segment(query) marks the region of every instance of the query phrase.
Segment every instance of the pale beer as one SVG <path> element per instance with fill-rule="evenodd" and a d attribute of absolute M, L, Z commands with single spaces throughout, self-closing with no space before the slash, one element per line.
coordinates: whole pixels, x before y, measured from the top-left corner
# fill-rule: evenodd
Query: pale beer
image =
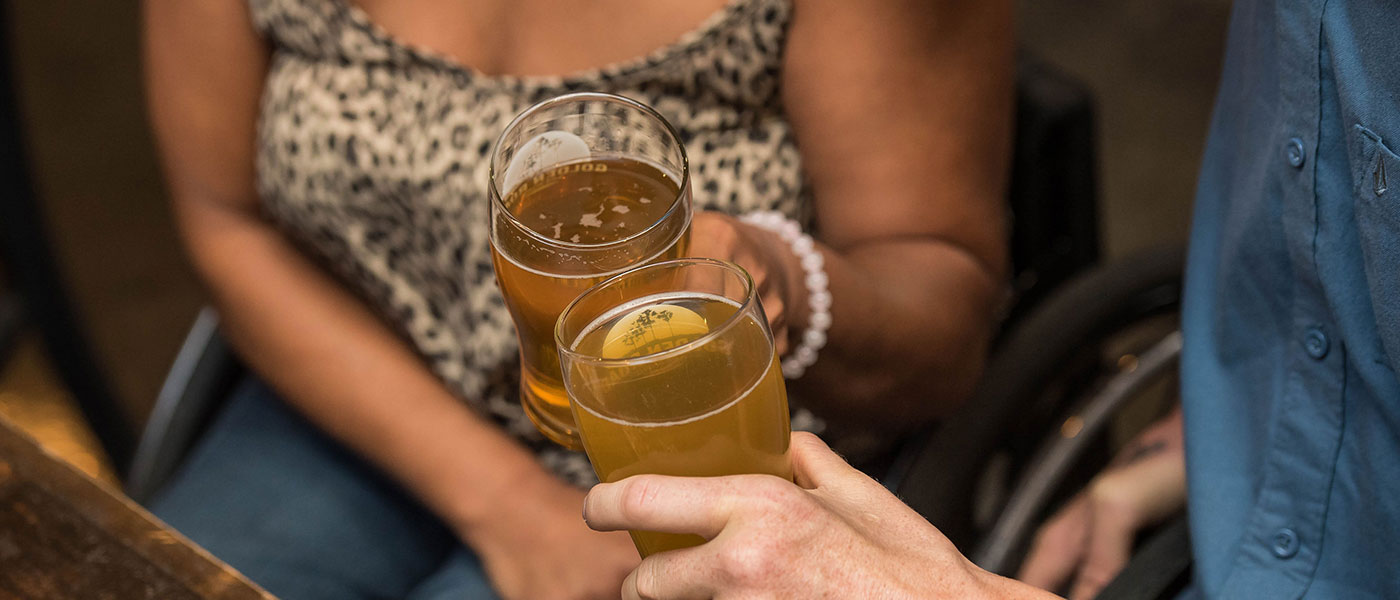
<path fill-rule="evenodd" d="M 587 453 L 600 480 L 609 482 L 644 473 L 684 476 L 716 476 L 758 473 L 793 479 L 788 456 L 790 421 L 783 378 L 763 313 L 748 288 L 748 299 L 731 285 L 726 295 L 703 284 L 707 278 L 667 277 L 659 281 L 627 281 L 627 277 L 645 278 L 648 271 L 659 273 L 674 265 L 698 262 L 697 268 L 740 270 L 716 261 L 694 260 L 663 263 L 626 273 L 583 296 L 559 322 L 566 380 Z M 694 536 L 632 531 L 632 535 L 641 555 L 696 545 L 704 540 Z M 628 298 L 605 309 L 589 297 L 597 291 L 600 299 Z M 583 327 L 569 321 L 586 315 L 594 318 Z M 649 292 L 677 286 L 680 291 Z"/>

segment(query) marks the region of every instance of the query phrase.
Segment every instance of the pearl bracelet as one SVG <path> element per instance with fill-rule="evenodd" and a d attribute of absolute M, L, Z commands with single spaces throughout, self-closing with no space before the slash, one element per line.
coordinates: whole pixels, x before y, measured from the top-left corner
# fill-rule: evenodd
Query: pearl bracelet
<path fill-rule="evenodd" d="M 741 222 L 773 232 L 790 245 L 793 253 L 798 258 L 805 273 L 804 281 L 808 292 L 808 305 L 810 309 L 808 327 L 801 337 L 801 341 L 785 360 L 781 361 L 783 374 L 788 379 L 799 379 L 817 359 L 818 352 L 826 343 L 828 330 L 832 321 L 831 312 L 832 296 L 828 288 L 828 277 L 824 269 L 824 257 L 816 248 L 813 239 L 802 231 L 797 222 L 776 211 L 757 211 L 739 216 Z"/>

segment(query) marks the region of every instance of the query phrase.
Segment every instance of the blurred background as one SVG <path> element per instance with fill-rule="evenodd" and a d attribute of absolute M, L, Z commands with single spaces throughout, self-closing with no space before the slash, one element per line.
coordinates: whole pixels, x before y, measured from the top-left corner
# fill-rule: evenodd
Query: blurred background
<path fill-rule="evenodd" d="M 62 276 L 98 365 L 122 413 L 134 424 L 143 422 L 183 337 L 204 299 L 176 238 L 145 118 L 140 71 L 138 1 L 47 0 L 6 3 L 5 28 L 0 37 L 9 46 L 30 170 Z M 1108 260 L 1143 247 L 1186 239 L 1192 195 L 1218 71 L 1229 4 L 1226 0 L 1084 0 L 1076 1 L 1018 1 L 1018 31 L 1023 49 L 1087 82 L 1097 100 L 1101 240 Z M 23 332 L 0 374 L 0 413 L 19 423 L 44 443 L 90 473 L 111 479 L 111 472 L 51 368 L 33 331 Z"/>

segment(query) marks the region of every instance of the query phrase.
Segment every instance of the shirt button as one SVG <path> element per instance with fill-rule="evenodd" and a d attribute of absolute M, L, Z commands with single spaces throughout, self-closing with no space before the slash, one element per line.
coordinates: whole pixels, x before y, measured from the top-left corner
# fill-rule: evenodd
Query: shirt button
<path fill-rule="evenodd" d="M 1280 559 L 1287 559 L 1296 555 L 1300 546 L 1296 533 L 1292 529 L 1284 527 L 1275 532 L 1271 549 L 1273 554 Z"/>
<path fill-rule="evenodd" d="M 1328 353 L 1330 344 L 1328 338 L 1320 328 L 1312 327 L 1306 331 L 1304 338 L 1304 348 L 1307 354 L 1313 359 L 1320 360 L 1324 358 Z"/>
<path fill-rule="evenodd" d="M 1301 168 L 1305 161 L 1305 152 L 1302 140 L 1296 137 L 1292 137 L 1288 142 L 1286 146 L 1286 157 L 1289 165 L 1295 168 Z"/>

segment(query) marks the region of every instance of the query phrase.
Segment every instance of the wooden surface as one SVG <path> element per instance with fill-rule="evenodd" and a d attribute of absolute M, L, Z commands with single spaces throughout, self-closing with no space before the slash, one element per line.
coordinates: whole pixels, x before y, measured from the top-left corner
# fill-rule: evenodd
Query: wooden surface
<path fill-rule="evenodd" d="M 163 524 L 128 499 L 40 449 L 34 441 L 0 417 L 0 600 L 98 599 L 107 600 L 149 599 L 174 600 L 220 599 L 225 600 L 267 600 L 273 597 Z"/>

